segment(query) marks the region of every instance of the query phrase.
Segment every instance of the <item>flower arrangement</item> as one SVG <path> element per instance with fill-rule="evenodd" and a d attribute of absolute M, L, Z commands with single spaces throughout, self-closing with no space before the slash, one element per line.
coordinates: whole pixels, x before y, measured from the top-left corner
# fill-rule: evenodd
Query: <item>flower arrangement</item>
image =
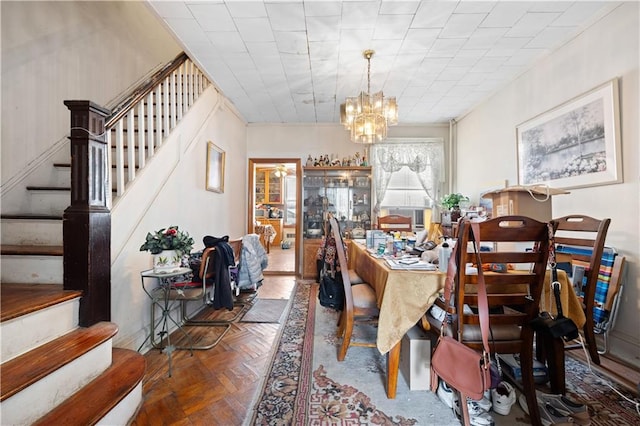
<path fill-rule="evenodd" d="M 165 250 L 174 250 L 179 252 L 182 254 L 189 254 L 193 247 L 194 241 L 187 232 L 180 231 L 178 226 L 171 226 L 168 228 L 164 228 L 152 233 L 148 233 L 144 244 L 140 247 L 140 251 L 148 251 L 152 254 L 158 254 Z"/>

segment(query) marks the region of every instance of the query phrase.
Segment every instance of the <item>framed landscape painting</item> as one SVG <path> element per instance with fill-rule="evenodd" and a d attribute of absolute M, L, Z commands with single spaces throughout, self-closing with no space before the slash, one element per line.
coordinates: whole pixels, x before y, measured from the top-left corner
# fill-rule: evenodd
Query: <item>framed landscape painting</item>
<path fill-rule="evenodd" d="M 206 169 L 206 189 L 213 192 L 222 193 L 224 192 L 224 180 L 225 158 L 225 152 L 214 144 L 215 143 L 209 141 L 207 144 Z"/>
<path fill-rule="evenodd" d="M 535 185 L 546 184 L 551 187 L 566 189 L 609 184 L 622 182 L 619 122 L 618 83 L 615 79 L 524 123 L 516 127 L 517 137 L 518 182 L 521 185 Z"/>

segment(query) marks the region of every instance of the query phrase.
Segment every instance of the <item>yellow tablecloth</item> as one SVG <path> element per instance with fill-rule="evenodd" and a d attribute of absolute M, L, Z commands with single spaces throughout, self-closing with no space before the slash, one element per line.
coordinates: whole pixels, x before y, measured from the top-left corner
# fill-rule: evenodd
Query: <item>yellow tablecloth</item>
<path fill-rule="evenodd" d="M 370 256 L 365 247 L 353 241 L 350 245 L 350 255 L 351 265 L 362 278 L 374 288 L 380 313 L 378 325 L 377 346 L 382 355 L 389 352 L 402 338 L 407 331 L 416 324 L 434 302 L 440 290 L 444 285 L 445 274 L 439 272 L 390 270 L 382 259 L 377 259 Z"/>

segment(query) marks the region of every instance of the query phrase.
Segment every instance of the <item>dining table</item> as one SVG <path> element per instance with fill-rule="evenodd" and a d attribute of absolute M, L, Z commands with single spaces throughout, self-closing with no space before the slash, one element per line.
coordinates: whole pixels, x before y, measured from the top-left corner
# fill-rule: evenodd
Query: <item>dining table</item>
<path fill-rule="evenodd" d="M 259 224 L 254 226 L 254 232 L 259 235 L 260 241 L 268 254 L 270 251 L 270 246 L 274 241 L 276 237 L 277 233 L 273 225 L 269 224 Z"/>
<path fill-rule="evenodd" d="M 369 251 L 364 244 L 352 239 L 349 248 L 349 265 L 362 279 L 374 289 L 379 313 L 376 345 L 381 354 L 387 355 L 387 369 L 386 390 L 388 399 L 394 399 L 396 395 L 401 346 L 401 340 L 408 331 L 419 322 L 433 304 L 444 288 L 446 274 L 437 270 L 392 269 L 384 258 Z M 561 284 L 561 298 L 564 315 L 574 321 L 579 329 L 586 321 L 582 305 L 573 288 L 568 277 L 564 271 L 558 271 L 558 280 Z M 555 314 L 555 304 L 550 293 L 550 271 L 547 271 L 543 293 L 540 304 L 542 310 L 547 310 Z"/>

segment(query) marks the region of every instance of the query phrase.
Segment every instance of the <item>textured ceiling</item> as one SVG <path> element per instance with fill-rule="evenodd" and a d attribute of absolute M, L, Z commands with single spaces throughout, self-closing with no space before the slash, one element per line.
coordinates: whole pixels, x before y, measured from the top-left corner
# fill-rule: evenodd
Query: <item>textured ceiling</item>
<path fill-rule="evenodd" d="M 237 0 L 195 1 L 147 1 L 151 8 L 174 34 L 191 58 L 196 61 L 249 123 L 339 123 L 339 106 L 347 96 L 354 96 L 367 88 L 367 63 L 361 54 L 366 48 L 377 51 L 371 61 L 371 92 L 382 90 L 386 96 L 396 96 L 399 108 L 399 124 L 418 124 L 444 122 L 462 115 L 529 68 L 548 53 L 561 46 L 618 5 L 612 2 L 524 1 L 321 1 L 251 1 Z"/>

